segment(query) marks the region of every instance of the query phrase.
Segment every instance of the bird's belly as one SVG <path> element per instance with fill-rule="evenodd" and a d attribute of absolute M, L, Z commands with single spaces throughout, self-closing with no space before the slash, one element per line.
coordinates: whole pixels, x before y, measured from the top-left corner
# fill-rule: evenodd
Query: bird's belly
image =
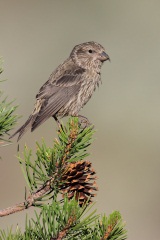
<path fill-rule="evenodd" d="M 91 80 L 93 81 L 84 82 L 84 84 L 82 84 L 80 90 L 77 95 L 74 95 L 62 108 L 59 112 L 58 115 L 63 117 L 64 116 L 78 116 L 78 114 L 79 112 L 88 101 L 91 97 L 97 86 L 99 82 L 99 79 L 96 80 L 98 81 L 94 80 L 96 81 Z"/>

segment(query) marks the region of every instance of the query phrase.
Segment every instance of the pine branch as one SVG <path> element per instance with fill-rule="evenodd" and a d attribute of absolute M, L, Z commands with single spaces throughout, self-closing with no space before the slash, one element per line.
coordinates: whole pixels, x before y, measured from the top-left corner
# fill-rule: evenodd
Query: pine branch
<path fill-rule="evenodd" d="M 67 234 L 70 229 L 74 224 L 76 221 L 76 217 L 75 212 L 74 210 L 71 214 L 71 216 L 69 218 L 67 223 L 64 227 L 58 234 L 57 238 L 55 239 L 59 240 L 62 240 Z"/>
<path fill-rule="evenodd" d="M 92 127 L 81 129 L 78 123 L 78 118 L 70 118 L 67 124 L 59 129 L 58 134 L 58 139 L 55 139 L 52 147 L 47 147 L 43 140 L 42 144 L 37 143 L 37 149 L 35 157 L 32 155 L 32 151 L 25 146 L 23 154 L 23 157 L 18 156 L 19 161 L 30 192 L 29 195 L 23 202 L 0 211 L 0 215 L 1 217 L 27 209 L 32 206 L 36 207 L 40 207 L 40 213 L 35 212 L 35 219 L 26 220 L 25 232 L 23 234 L 17 226 L 16 232 L 14 234 L 11 229 L 6 232 L 0 229 L 0 240 L 80 240 L 126 240 L 126 234 L 125 225 L 119 212 L 115 211 L 107 217 L 105 215 L 99 220 L 100 216 L 95 214 L 96 210 L 87 215 L 93 205 L 88 203 L 92 202 L 92 198 L 96 194 L 92 193 L 97 190 L 95 172 L 92 168 L 91 162 L 85 160 L 84 158 L 89 155 L 86 150 L 92 141 L 93 131 Z"/>
<path fill-rule="evenodd" d="M 104 216 L 99 220 L 99 215 L 95 215 L 95 211 L 92 211 L 87 217 L 86 215 L 89 210 L 88 209 L 87 205 L 80 207 L 78 203 L 74 198 L 69 201 L 66 197 L 63 204 L 56 200 L 55 200 L 49 205 L 44 205 L 41 210 L 40 214 L 35 213 L 35 219 L 30 220 L 26 219 L 26 225 L 25 232 L 22 234 L 19 228 L 16 229 L 16 233 L 14 235 L 11 230 L 7 233 L 0 231 L 0 237 L 4 240 L 16 239 L 17 240 L 23 239 L 28 240 L 74 240 L 104 240 L 108 239 L 113 240 L 126 240 L 126 234 L 125 225 L 121 217 L 120 213 L 116 211 L 109 215 L 108 217 Z M 92 205 L 90 209 L 94 206 Z"/>
<path fill-rule="evenodd" d="M 43 187 L 39 189 L 34 193 L 33 193 L 30 195 L 28 197 L 24 202 L 17 204 L 11 207 L 5 208 L 7 209 L 0 210 L 0 217 L 2 217 L 21 211 L 27 209 L 32 206 L 34 206 L 35 202 L 38 200 L 39 200 L 43 197 L 49 192 L 50 192 L 52 188 L 51 187 L 52 183 L 53 184 L 54 179 L 51 178 L 49 181 L 47 181 Z"/>
<path fill-rule="evenodd" d="M 99 234 L 99 239 L 102 240 L 109 240 L 107 239 L 114 240 L 123 240 L 127 239 L 126 232 L 125 228 L 124 230 L 125 224 L 122 219 L 121 214 L 117 211 L 115 211 L 107 217 L 104 215 L 100 221 L 98 223 L 95 229 L 95 233 L 97 231 L 98 236 Z"/>
<path fill-rule="evenodd" d="M 90 144 L 92 135 L 94 133 L 91 127 L 84 129 L 80 129 L 78 122 L 78 118 L 71 118 L 65 128 L 64 126 L 59 130 L 58 135 L 59 140 L 56 139 L 52 148 L 47 148 L 44 142 L 43 142 L 41 147 L 37 142 L 37 154 L 36 152 L 37 159 L 34 161 L 32 161 L 32 155 L 31 150 L 25 147 L 24 152 L 24 159 L 19 156 L 19 161 L 22 167 L 22 170 L 31 193 L 25 201 L 8 208 L 0 210 L 0 217 L 1 217 L 21 211 L 27 209 L 32 206 L 43 204 L 42 201 L 45 197 L 47 197 L 45 200 L 52 198 L 54 199 L 58 192 L 62 189 L 67 189 L 67 179 L 66 171 L 70 171 L 74 168 L 72 165 L 76 166 L 70 162 L 82 161 L 82 158 L 86 156 L 85 149 Z M 84 185 L 88 195 L 88 198 L 85 195 L 84 200 L 87 201 L 87 199 L 94 196 L 95 195 L 90 193 L 97 188 L 96 187 L 92 187 L 92 183 L 87 183 L 91 180 L 95 180 L 96 178 L 85 176 L 82 171 L 81 177 L 82 177 L 79 181 L 83 179 Z M 82 168 L 87 168 L 87 174 L 95 174 L 91 168 L 91 163 L 83 161 L 82 163 L 78 162 L 78 166 L 82 166 Z M 73 198 L 75 192 L 73 189 L 69 191 L 69 199 Z M 81 197 L 78 192 L 77 199 Z M 62 195 L 64 197 L 64 190 Z M 82 170 L 80 167 L 78 170 Z M 81 201 L 82 206 L 83 201 Z M 95 181 L 93 184 L 95 185 Z M 73 175 L 72 178 L 73 181 Z"/>
<path fill-rule="evenodd" d="M 2 98 L 3 93 L 0 90 L 0 96 L 1 100 L 0 105 L 0 145 L 4 146 L 4 142 L 9 142 L 6 138 L 5 140 L 5 136 L 12 128 L 13 130 L 14 125 L 17 123 L 18 117 L 19 116 L 15 115 L 15 111 L 17 108 L 17 106 L 13 106 L 13 100 L 12 102 L 8 102 L 6 97 L 4 98 Z M 3 63 L 2 58 L 0 58 L 0 75 L 3 71 L 2 64 Z M 1 80 L 0 82 L 2 82 Z"/>

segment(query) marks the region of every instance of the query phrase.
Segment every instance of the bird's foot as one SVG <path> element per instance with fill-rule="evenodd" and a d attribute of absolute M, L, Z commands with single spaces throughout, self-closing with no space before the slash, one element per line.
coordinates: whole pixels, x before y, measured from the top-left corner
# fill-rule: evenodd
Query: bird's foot
<path fill-rule="evenodd" d="M 85 117 L 81 115 L 78 115 L 80 127 L 83 129 L 90 126 L 91 125 L 92 125 L 88 119 L 88 118 Z"/>

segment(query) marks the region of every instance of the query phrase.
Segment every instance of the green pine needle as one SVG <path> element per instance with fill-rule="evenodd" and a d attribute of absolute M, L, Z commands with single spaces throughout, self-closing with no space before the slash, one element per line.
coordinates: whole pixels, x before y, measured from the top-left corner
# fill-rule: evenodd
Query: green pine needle
<path fill-rule="evenodd" d="M 1 90 L 0 93 L 0 127 L 0 145 L 5 146 L 3 145 L 2 145 L 4 141 L 6 142 L 10 142 L 5 138 L 8 133 L 15 125 L 17 123 L 18 117 L 15 113 L 17 106 L 13 106 L 13 100 L 12 102 L 8 102 L 6 96 L 4 99 L 2 95 L 3 94 Z M 3 71 L 2 64 L 2 58 L 0 58 L 0 75 Z M 2 82 L 1 80 L 0 82 Z"/>
<path fill-rule="evenodd" d="M 85 157 L 89 155 L 87 149 L 93 140 L 94 131 L 92 126 L 82 129 L 80 127 L 78 123 L 78 118 L 69 118 L 69 120 L 66 125 L 61 128 L 58 133 L 57 139 L 55 139 L 52 147 L 46 146 L 44 139 L 41 144 L 37 143 L 37 150 L 35 156 L 32 154 L 32 150 L 25 146 L 23 156 L 18 156 L 20 165 L 31 195 L 43 189 L 47 183 L 51 184 L 50 189 L 45 195 L 35 199 L 35 201 L 32 205 L 40 208 L 40 213 L 35 211 L 35 217 L 31 219 L 26 218 L 25 230 L 23 233 L 18 226 L 14 232 L 12 228 L 6 231 L 0 229 L 0 240 L 52 240 L 56 239 L 73 240 L 123 240 L 127 239 L 127 232 L 125 228 L 125 224 L 122 219 L 121 214 L 117 211 L 115 211 L 108 216 L 104 215 L 101 217 L 96 214 L 96 210 L 90 211 L 94 204 L 90 205 L 87 203 L 80 207 L 78 201 L 73 198 L 69 201 L 66 195 L 62 202 L 58 194 L 64 182 L 61 179 L 69 163 L 84 160 Z M 13 114 L 15 109 L 11 107 L 12 103 L 6 103 L 6 99 L 2 101 L 8 117 L 0 119 L 0 125 L 2 120 L 5 120 L 6 125 L 4 125 L 6 130 L 1 134 L 4 135 L 16 121 Z M 27 196 L 25 196 L 25 200 L 27 201 Z M 46 205 L 46 200 L 48 201 Z"/>
<path fill-rule="evenodd" d="M 83 159 L 90 154 L 86 152 L 86 148 L 91 144 L 94 131 L 93 132 L 92 126 L 82 130 L 79 126 L 78 122 L 78 118 L 70 118 L 66 126 L 63 126 L 58 133 L 58 139 L 55 139 L 54 142 L 53 147 L 47 147 L 44 141 L 44 139 L 40 145 L 37 141 L 37 146 L 36 157 L 32 157 L 32 151 L 26 145 L 24 149 L 23 157 L 18 156 L 19 162 L 21 166 L 24 176 L 30 191 L 32 192 L 36 190 L 40 187 L 44 185 L 49 179 L 54 178 L 54 183 L 53 188 L 55 194 L 56 190 L 61 183 L 60 180 L 63 173 L 66 167 L 69 162 L 75 162 Z M 50 195 L 47 197 L 51 197 Z"/>

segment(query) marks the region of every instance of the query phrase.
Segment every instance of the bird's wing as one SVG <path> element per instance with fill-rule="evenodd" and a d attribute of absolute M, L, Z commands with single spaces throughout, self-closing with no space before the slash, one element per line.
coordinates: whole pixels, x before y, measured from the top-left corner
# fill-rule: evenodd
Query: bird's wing
<path fill-rule="evenodd" d="M 42 103 L 38 112 L 37 116 L 32 124 L 32 126 L 31 131 L 32 131 L 40 125 L 50 117 L 54 115 L 70 100 L 72 96 L 76 95 L 79 91 L 81 86 L 81 82 L 82 82 L 84 75 L 85 71 L 86 70 L 76 66 L 75 68 L 72 67 L 71 69 L 65 72 L 66 73 L 53 81 L 53 83 L 49 78 L 49 81 L 44 84 L 37 95 L 37 104 Z"/>

